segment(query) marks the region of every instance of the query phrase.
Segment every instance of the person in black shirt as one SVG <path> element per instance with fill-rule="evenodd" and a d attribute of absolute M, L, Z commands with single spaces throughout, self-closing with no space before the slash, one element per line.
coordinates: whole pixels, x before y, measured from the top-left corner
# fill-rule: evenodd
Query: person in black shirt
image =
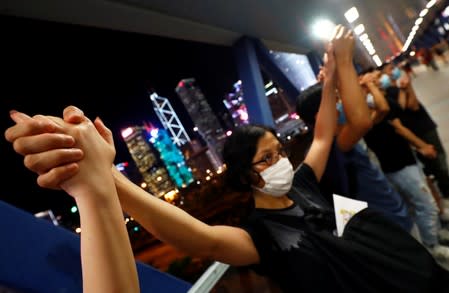
<path fill-rule="evenodd" d="M 437 154 L 437 158 L 429 158 L 418 153 L 418 158 L 424 165 L 423 169 L 426 175 L 433 175 L 435 179 L 440 192 L 443 197 L 449 198 L 449 171 L 446 154 L 437 130 L 437 125 L 433 120 L 422 103 L 418 99 L 410 79 L 406 75 L 392 74 L 398 71 L 394 69 L 392 64 L 387 64 L 383 70 L 390 78 L 392 82 L 391 86 L 386 89 L 387 92 L 394 89 L 395 81 L 406 92 L 401 99 L 396 100 L 403 110 L 401 118 L 402 123 L 420 138 L 424 141 L 432 145 L 436 148 Z M 391 96 L 399 97 L 393 92 Z"/>
<path fill-rule="evenodd" d="M 410 144 L 413 144 L 418 152 L 427 157 L 434 157 L 436 154 L 434 148 L 417 137 L 408 129 L 402 125 L 400 117 L 402 110 L 396 102 L 401 91 L 396 87 L 391 87 L 387 92 L 386 99 L 390 107 L 390 111 L 384 120 L 377 124 L 366 134 L 364 138 L 368 146 L 376 155 L 386 176 L 406 198 L 408 198 L 414 210 L 415 220 L 418 227 L 423 244 L 427 246 L 437 259 L 445 260 L 449 259 L 449 247 L 440 244 L 438 235 L 441 225 L 438 215 L 439 211 L 436 203 L 427 184 L 425 177 L 413 154 Z"/>

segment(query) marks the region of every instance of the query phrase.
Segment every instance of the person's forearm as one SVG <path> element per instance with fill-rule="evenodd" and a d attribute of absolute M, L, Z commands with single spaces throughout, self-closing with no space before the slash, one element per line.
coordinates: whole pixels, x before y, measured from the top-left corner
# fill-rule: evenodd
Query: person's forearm
<path fill-rule="evenodd" d="M 399 91 L 397 103 L 401 108 L 401 109 L 405 109 L 407 106 L 408 100 L 407 102 L 407 97 L 406 93 L 403 89 L 399 89 Z"/>
<path fill-rule="evenodd" d="M 214 245 L 212 230 L 212 227 L 196 219 L 181 209 L 155 197 L 130 181 L 113 166 L 113 172 L 116 186 L 122 208 L 139 222 L 143 227 L 157 238 L 189 254 L 198 256 L 209 257 L 213 251 Z"/>
<path fill-rule="evenodd" d="M 135 260 L 132 250 L 119 201 L 114 185 L 112 176 L 97 184 L 105 186 L 110 186 L 109 190 L 102 189 L 101 193 L 106 192 L 108 194 L 85 194 L 76 198 L 76 201 L 79 209 L 81 228 L 81 247 L 83 275 L 83 292 L 140 292 Z"/>
<path fill-rule="evenodd" d="M 318 181 L 320 181 L 325 169 L 332 143 L 336 133 L 337 121 L 335 105 L 336 103 L 334 80 L 329 81 L 325 81 L 323 85 L 321 102 L 314 129 L 314 138 L 307 154 L 304 160 L 304 163 L 308 164 L 313 170 Z"/>
<path fill-rule="evenodd" d="M 411 130 L 402 125 L 398 126 L 396 125 L 394 126 L 396 131 L 396 132 L 404 138 L 413 146 L 419 149 L 424 147 L 428 144 L 414 134 Z"/>
<path fill-rule="evenodd" d="M 328 140 L 332 141 L 335 135 L 336 131 L 336 118 L 337 120 L 336 111 L 336 97 L 335 90 L 334 81 L 326 81 L 323 83 L 321 104 L 316 118 L 316 122 L 314 130 L 314 140 Z"/>
<path fill-rule="evenodd" d="M 411 83 L 410 82 L 406 88 L 405 96 L 406 94 L 406 107 L 411 110 L 416 111 L 419 109 L 419 102 L 416 96 L 416 94 L 413 88 Z"/>
<path fill-rule="evenodd" d="M 379 111 L 389 112 L 390 108 L 383 94 L 376 85 L 372 83 L 368 83 L 367 86 L 369 90 L 373 97 L 375 106 Z"/>
<path fill-rule="evenodd" d="M 375 111 L 372 112 L 371 117 L 373 121 L 374 125 L 382 121 L 383 120 L 390 110 L 390 108 L 383 94 L 379 89 L 377 86 L 372 83 L 368 83 L 367 86 L 374 99 Z"/>
<path fill-rule="evenodd" d="M 370 113 L 362 90 L 359 84 L 357 74 L 351 60 L 337 60 L 338 88 L 346 115 L 347 123 L 349 123 L 360 128 L 367 129 L 371 127 Z"/>

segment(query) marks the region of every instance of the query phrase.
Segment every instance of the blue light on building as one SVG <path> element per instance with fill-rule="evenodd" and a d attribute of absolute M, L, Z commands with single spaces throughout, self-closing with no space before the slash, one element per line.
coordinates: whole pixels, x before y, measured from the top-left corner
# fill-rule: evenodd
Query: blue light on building
<path fill-rule="evenodd" d="M 162 129 L 154 129 L 154 127 L 151 131 L 151 136 L 150 140 L 160 155 L 160 158 L 163 162 L 167 170 L 170 177 L 178 188 L 185 187 L 194 181 L 192 173 L 189 167 L 185 163 L 184 156 L 178 148 L 173 142 L 166 130 Z"/>

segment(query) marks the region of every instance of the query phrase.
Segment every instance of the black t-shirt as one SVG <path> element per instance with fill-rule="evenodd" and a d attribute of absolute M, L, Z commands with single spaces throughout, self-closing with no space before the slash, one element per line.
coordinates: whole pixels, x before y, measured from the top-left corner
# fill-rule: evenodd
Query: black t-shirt
<path fill-rule="evenodd" d="M 404 126 L 408 128 L 413 132 L 419 137 L 423 137 L 427 132 L 434 130 L 437 126 L 421 103 L 419 103 L 419 108 L 416 112 L 408 109 L 404 110 L 401 120 Z"/>
<path fill-rule="evenodd" d="M 335 138 L 330 152 L 324 173 L 319 184 L 321 193 L 330 204 L 333 200 L 332 196 L 334 193 L 339 195 L 348 196 L 350 193 L 350 188 L 349 184 L 350 180 L 347 171 L 345 167 L 345 158 L 344 153 L 340 151 L 338 147 Z"/>
<path fill-rule="evenodd" d="M 376 155 L 381 165 L 382 169 L 385 173 L 389 173 L 398 171 L 410 165 L 416 164 L 416 161 L 408 141 L 397 133 L 394 128 L 389 122 L 397 118 L 402 119 L 402 110 L 399 105 L 395 102 L 399 93 L 399 89 L 396 88 L 396 90 L 392 89 L 387 92 L 386 99 L 390 107 L 390 111 L 385 119 L 379 123 L 374 125 L 364 138 L 368 146 Z"/>
<path fill-rule="evenodd" d="M 282 209 L 255 209 L 243 227 L 250 235 L 260 257 L 260 263 L 250 267 L 259 273 L 265 275 L 276 281 L 284 292 L 352 293 L 365 292 L 447 292 L 449 281 L 449 274 L 438 265 L 428 251 L 409 234 L 374 210 L 366 209 L 358 213 L 348 222 L 342 237 L 334 236 L 335 224 L 333 211 L 327 202 L 320 194 L 317 180 L 311 167 L 303 163 L 295 173 L 294 186 L 288 195 L 294 202 L 292 206 Z"/>
<path fill-rule="evenodd" d="M 434 130 L 437 126 L 428 113 L 423 105 L 419 102 L 419 108 L 416 112 L 409 109 L 402 110 L 401 119 L 402 124 L 414 132 L 417 136 L 421 137 L 429 131 Z M 398 103 L 399 93 L 399 89 L 396 87 L 389 87 L 386 91 L 388 97 Z"/>
<path fill-rule="evenodd" d="M 242 228 L 246 230 L 252 238 L 260 257 L 260 264 L 251 267 L 260 274 L 271 276 L 285 292 L 340 292 L 336 284 L 329 268 L 324 258 L 316 251 L 315 247 L 308 237 L 307 229 L 313 227 L 327 231 L 331 234 L 335 227 L 333 209 L 320 194 L 317 180 L 311 167 L 303 163 L 296 171 L 292 188 L 288 195 L 294 202 L 292 206 L 282 209 L 255 209 Z"/>

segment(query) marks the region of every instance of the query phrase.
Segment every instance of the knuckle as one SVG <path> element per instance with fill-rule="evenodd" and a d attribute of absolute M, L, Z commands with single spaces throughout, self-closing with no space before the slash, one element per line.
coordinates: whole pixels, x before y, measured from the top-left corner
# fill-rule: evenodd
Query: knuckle
<path fill-rule="evenodd" d="M 37 163 L 35 157 L 32 155 L 26 155 L 24 158 L 24 163 L 25 167 L 33 171 L 37 170 Z"/>
<path fill-rule="evenodd" d="M 18 153 L 22 155 L 26 155 L 27 151 L 27 149 L 23 143 L 23 141 L 20 137 L 13 142 L 13 149 Z"/>

